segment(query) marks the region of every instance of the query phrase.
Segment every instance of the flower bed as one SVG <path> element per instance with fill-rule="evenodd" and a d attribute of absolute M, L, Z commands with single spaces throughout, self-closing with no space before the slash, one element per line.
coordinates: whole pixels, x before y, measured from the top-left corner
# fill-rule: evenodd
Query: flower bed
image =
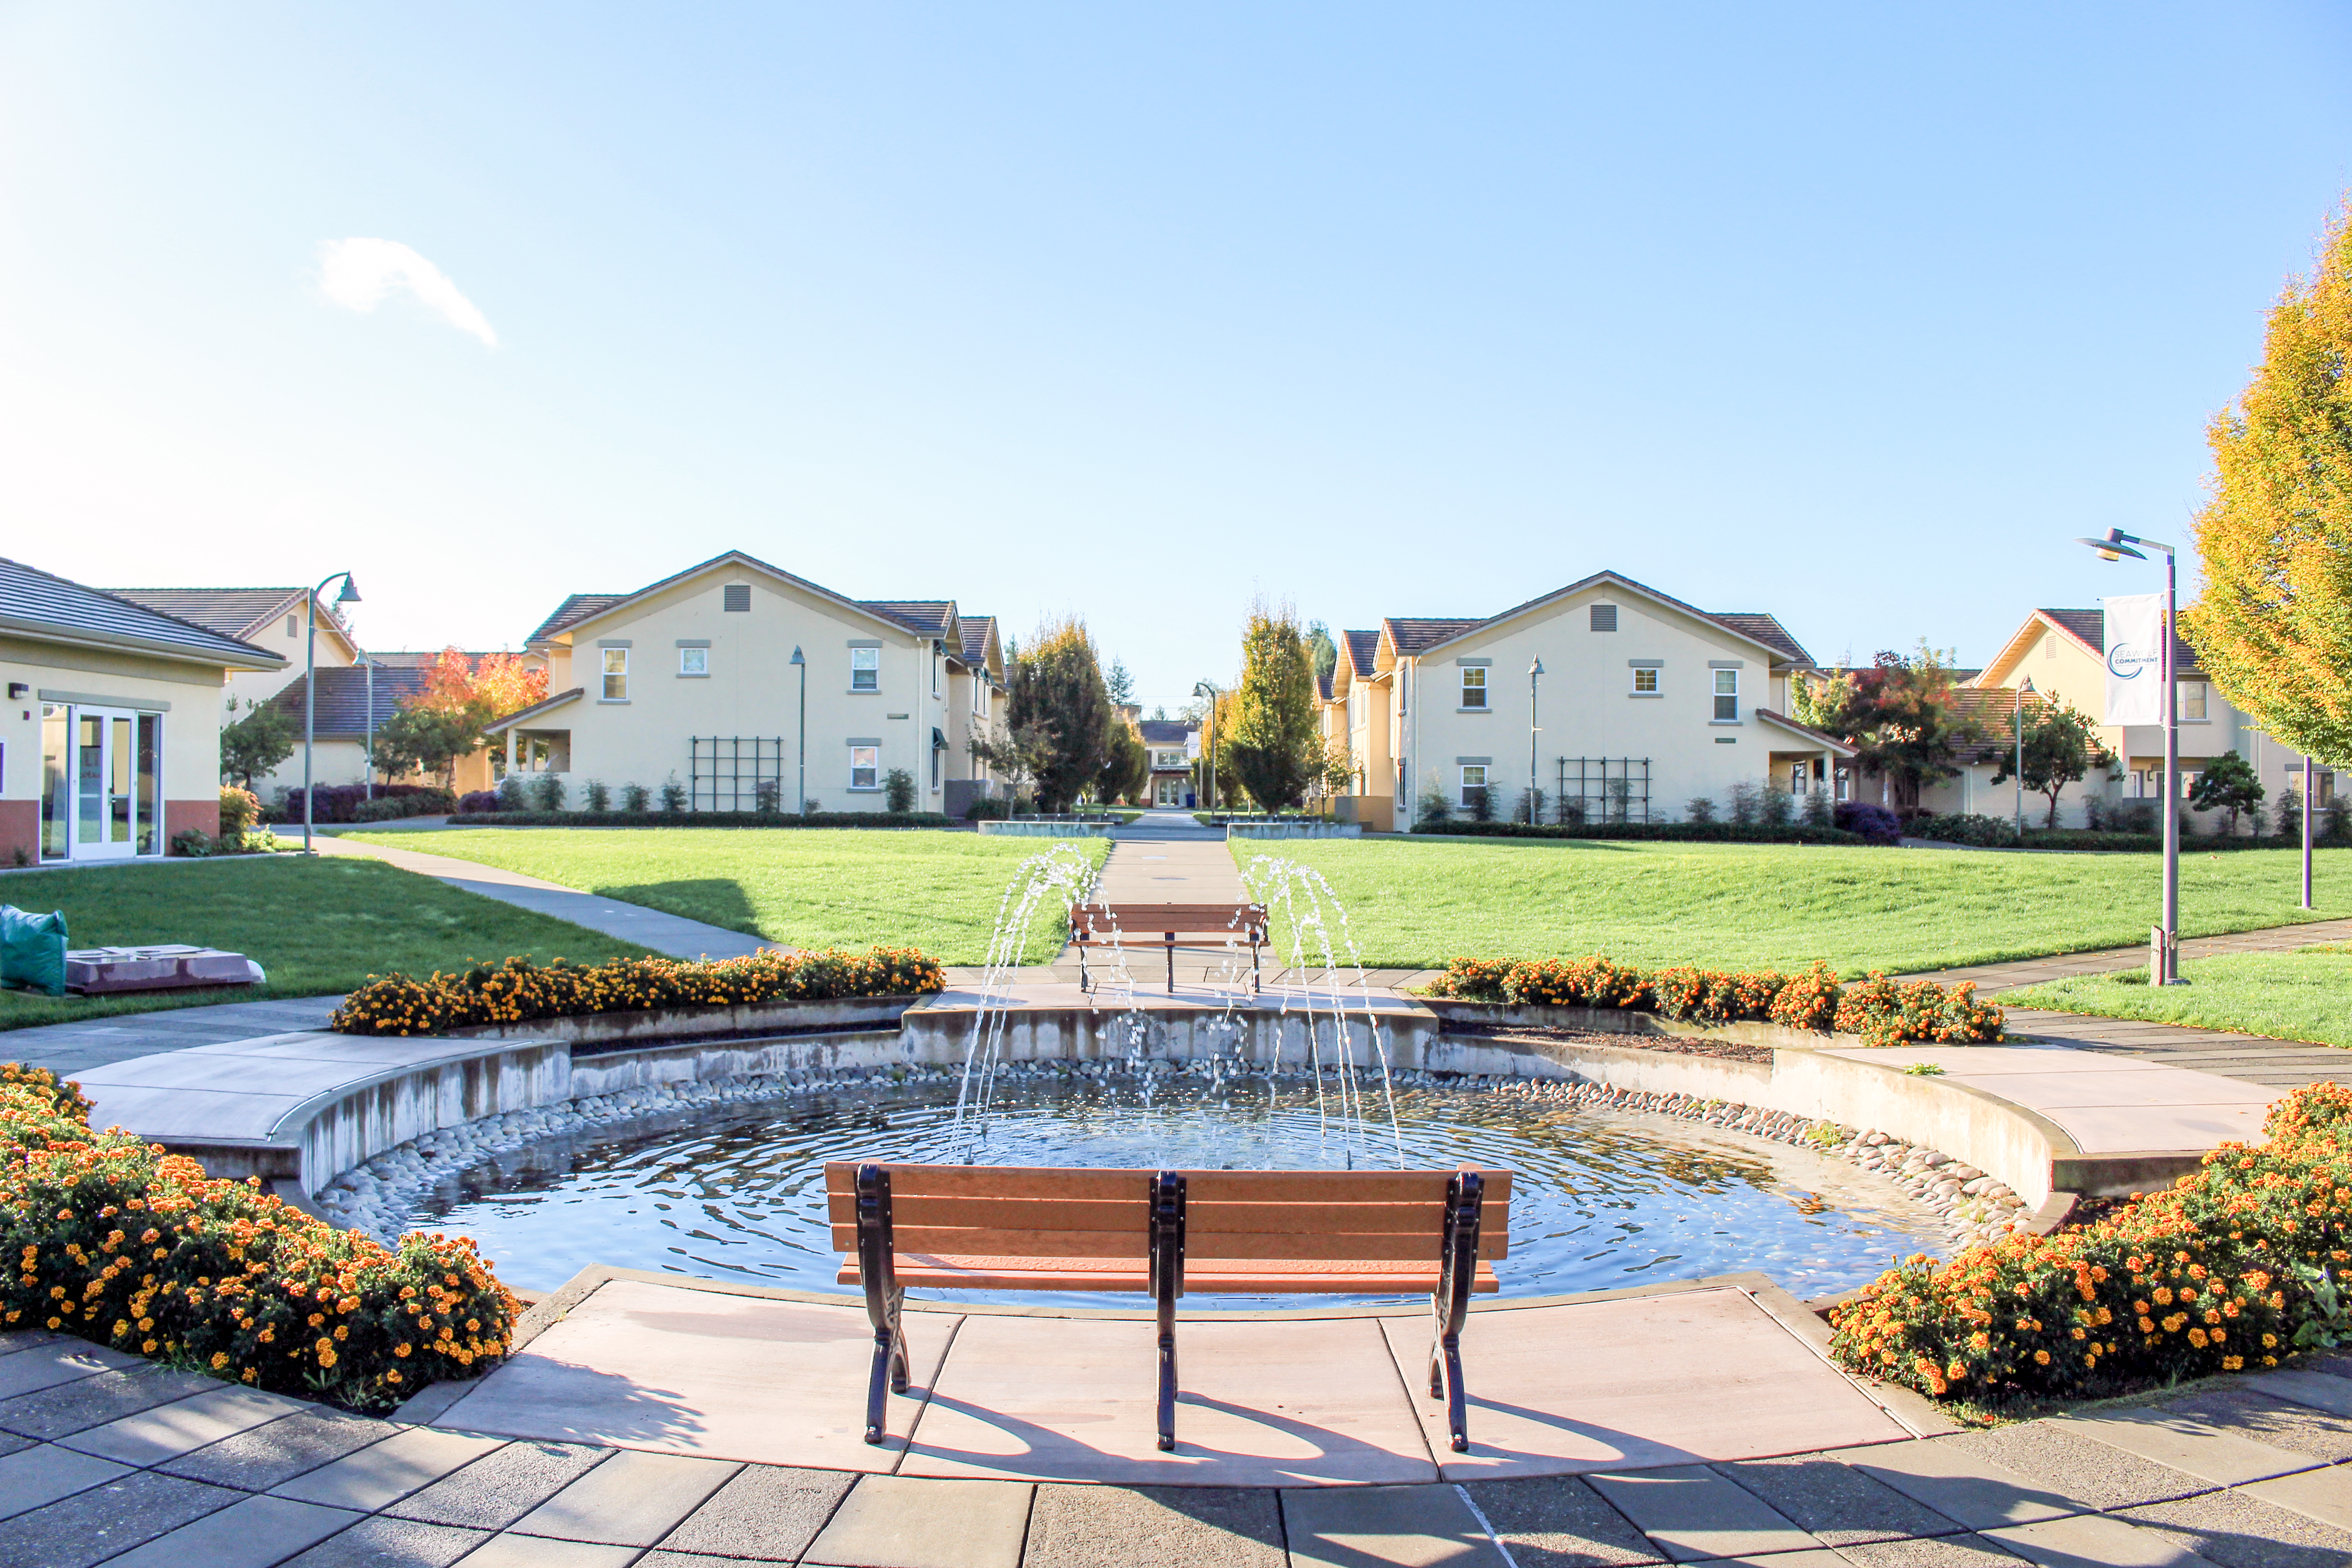
<path fill-rule="evenodd" d="M 1622 823 L 1595 822 L 1575 825 L 1449 819 L 1416 822 L 1410 831 L 1419 835 L 1503 837 L 1515 837 L 1838 845 L 1860 845 L 1867 842 L 1863 835 L 1838 828 L 1793 824 L 1774 827 L 1723 822 L 1694 823 Z"/>
<path fill-rule="evenodd" d="M 2326 1081 L 2294 1090 L 2270 1110 L 2261 1145 L 2225 1143 L 2206 1156 L 2201 1170 L 2093 1224 L 2045 1237 L 2015 1236 L 1941 1264 L 1914 1256 L 1832 1313 L 1832 1352 L 1843 1365 L 1938 1396 L 1961 1394 L 1981 1398 L 2088 1394 L 2277 1363 L 2295 1350 L 2352 1342 L 2352 1317 L 2336 1282 L 2351 1258 L 2343 1231 L 2352 1205 L 2352 1089 Z"/>
<path fill-rule="evenodd" d="M 945 986 L 939 962 L 915 949 L 877 947 L 861 955 L 835 950 L 793 953 L 764 952 L 739 958 L 698 963 L 656 958 L 616 959 L 591 968 L 556 961 L 542 966 L 522 957 L 421 980 L 397 973 L 371 980 L 346 998 L 330 1022 L 335 1031 L 363 1035 L 439 1035 L 458 1027 L 579 1015 L 789 1000 L 814 1001 L 934 994 Z"/>
<path fill-rule="evenodd" d="M 1914 1042 L 1973 1044 L 2003 1038 L 2001 1009 L 1975 1000 L 1972 983 L 1947 988 L 1930 981 L 1896 982 L 1875 971 L 1861 983 L 1846 985 L 1821 961 L 1796 976 L 1771 971 L 1725 972 L 1682 965 L 1649 972 L 1596 955 L 1578 960 L 1511 961 L 1458 958 L 1421 994 L 1433 997 L 1528 1005 L 1599 1007 L 1653 1013 L 1672 1019 L 1714 1024 L 1754 1020 L 1811 1032 L 1851 1034 L 1875 1047 Z"/>
<path fill-rule="evenodd" d="M 92 1131 L 88 1100 L 45 1071 L 0 1065 L 0 1247 L 14 1265 L 0 1284 L 0 1322 L 12 1329 L 47 1328 L 257 1387 L 367 1408 L 385 1408 L 435 1381 L 475 1375 L 505 1352 L 520 1306 L 467 1240 L 409 1234 L 394 1248 L 308 1216 L 247 1183 L 210 1179 L 194 1159 L 168 1154 L 121 1131 Z"/>

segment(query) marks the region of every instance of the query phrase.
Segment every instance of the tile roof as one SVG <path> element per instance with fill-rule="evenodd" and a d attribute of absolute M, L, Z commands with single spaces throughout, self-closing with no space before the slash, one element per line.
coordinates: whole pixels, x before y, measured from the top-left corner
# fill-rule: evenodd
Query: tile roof
<path fill-rule="evenodd" d="M 572 594 L 525 638 L 526 645 L 554 637 L 572 626 L 634 596 L 628 594 Z"/>
<path fill-rule="evenodd" d="M 1386 617 L 1382 623 L 1401 656 L 1411 656 L 1486 623 L 1481 618 L 1465 618 Z"/>
<path fill-rule="evenodd" d="M 575 687 L 554 693 L 536 703 L 499 717 L 485 727 L 488 731 L 494 733 L 582 698 L 584 691 L 583 687 Z"/>
<path fill-rule="evenodd" d="M 1352 676 L 1356 679 L 1368 679 L 1375 675 L 1379 630 L 1346 630 L 1341 633 L 1341 642 L 1349 664 Z"/>
<path fill-rule="evenodd" d="M 1318 672 L 1317 677 L 1318 698 L 1326 703 L 1334 700 L 1334 681 L 1337 669 L 1329 673 Z"/>
<path fill-rule="evenodd" d="M 288 613 L 299 614 L 305 590 L 299 586 L 279 587 L 201 588 L 116 588 L 104 591 L 143 606 L 226 636 L 242 638 Z M 331 604 L 321 604 L 324 618 L 336 616 Z"/>
<path fill-rule="evenodd" d="M 20 563 L 0 556 L 0 624 L 10 624 L 34 633 L 47 630 L 128 645 L 154 647 L 208 660 L 218 655 L 225 668 L 276 668 L 288 662 L 282 656 L 241 641 L 233 636 L 106 591 L 89 587 Z"/>
<path fill-rule="evenodd" d="M 1798 664 L 1811 667 L 1814 662 L 1810 655 L 1772 615 L 1759 612 L 1701 612 L 1710 618 L 1771 648 Z"/>
<path fill-rule="evenodd" d="M 315 731 L 320 736 L 356 736 L 367 732 L 369 679 L 365 668 L 354 666 L 320 668 L 298 677 L 267 703 L 300 720 L 310 674 L 316 674 L 318 692 Z M 401 700 L 425 689 L 429 671 L 423 667 L 377 668 L 373 678 L 374 724 L 380 727 L 396 710 Z"/>
<path fill-rule="evenodd" d="M 1951 692 L 1950 710 L 1957 724 L 1975 726 L 1979 737 L 1974 742 L 1957 744 L 1954 749 L 1955 759 L 1966 764 L 1985 762 L 2011 750 L 2018 697 L 2015 688 L 1958 687 Z M 2029 705 L 2040 705 L 2046 698 L 2038 689 L 2028 700 Z"/>
<path fill-rule="evenodd" d="M 988 641 L 995 625 L 995 617 L 989 616 L 967 616 L 960 617 L 962 644 L 962 658 L 967 664 L 976 668 L 983 665 L 986 659 Z"/>
<path fill-rule="evenodd" d="M 944 638 L 950 625 L 955 618 L 956 605 L 950 601 L 856 601 L 861 608 L 895 621 L 923 636 Z"/>
<path fill-rule="evenodd" d="M 381 668 L 428 668 L 436 664 L 446 649 L 373 651 L 367 656 Z M 481 650 L 458 650 L 472 666 L 478 668 L 488 653 Z"/>
<path fill-rule="evenodd" d="M 1201 728 L 1197 721 L 1146 720 L 1139 721 L 1138 726 L 1141 738 L 1147 744 L 1158 746 L 1181 745 Z"/>
<path fill-rule="evenodd" d="M 2104 658 L 2105 651 L 2103 608 L 2043 608 L 2037 609 L 2037 614 L 2057 624 Z M 2175 673 L 2201 673 L 2201 668 L 2191 647 L 2176 636 L 2174 642 Z"/>

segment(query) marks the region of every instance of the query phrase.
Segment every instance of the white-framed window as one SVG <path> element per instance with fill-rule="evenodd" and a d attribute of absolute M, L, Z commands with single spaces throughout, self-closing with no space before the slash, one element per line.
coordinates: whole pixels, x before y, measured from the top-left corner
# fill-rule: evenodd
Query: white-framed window
<path fill-rule="evenodd" d="M 2208 698 L 2209 683 L 2200 679 L 2178 681 L 2176 703 L 2177 717 L 2181 721 L 2200 721 L 2208 720 Z"/>
<path fill-rule="evenodd" d="M 872 790 L 879 788 L 878 746 L 853 746 L 849 747 L 849 788 L 853 790 Z"/>
<path fill-rule="evenodd" d="M 1655 668 L 1638 668 L 1632 670 L 1632 691 L 1638 695 L 1657 695 L 1660 690 L 1660 670 Z"/>
<path fill-rule="evenodd" d="M 936 699 L 941 695 L 942 645 L 935 641 L 933 645 L 930 668 L 931 679 L 931 695 Z"/>
<path fill-rule="evenodd" d="M 879 647 L 864 647 L 851 648 L 851 690 L 856 691 L 878 691 Z"/>
<path fill-rule="evenodd" d="M 628 648 L 608 647 L 600 650 L 603 678 L 602 696 L 604 700 L 613 701 L 627 700 L 628 695 L 628 672 L 629 652 Z"/>
<path fill-rule="evenodd" d="M 1153 768 L 1163 770 L 1180 770 L 1188 767 L 1188 758 L 1186 752 L 1180 749 L 1165 749 L 1155 752 L 1153 757 Z"/>
<path fill-rule="evenodd" d="M 944 748 L 934 746 L 930 752 L 929 773 L 929 785 L 930 792 L 937 793 L 940 787 Z"/>
<path fill-rule="evenodd" d="M 1739 719 L 1739 671 L 1736 669 L 1718 668 L 1712 671 L 1714 700 L 1713 718 L 1718 721 L 1731 721 Z"/>
<path fill-rule="evenodd" d="M 1461 668 L 1461 707 L 1467 709 L 1485 709 L 1487 705 L 1487 670 L 1485 667 L 1469 666 Z"/>
<path fill-rule="evenodd" d="M 690 647 L 679 648 L 679 675 L 684 676 L 708 676 L 709 648 Z"/>
<path fill-rule="evenodd" d="M 1487 768 L 1481 764 L 1465 764 L 1460 767 L 1460 784 L 1463 804 L 1467 805 L 1471 798 L 1473 791 L 1484 791 L 1487 785 Z"/>

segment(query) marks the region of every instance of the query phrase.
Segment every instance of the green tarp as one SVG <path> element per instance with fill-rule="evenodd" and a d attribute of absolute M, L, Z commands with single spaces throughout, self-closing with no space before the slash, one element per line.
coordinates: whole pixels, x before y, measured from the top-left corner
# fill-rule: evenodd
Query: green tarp
<path fill-rule="evenodd" d="M 67 922 L 61 910 L 40 916 L 0 903 L 0 984 L 28 987 L 53 997 L 66 994 Z"/>

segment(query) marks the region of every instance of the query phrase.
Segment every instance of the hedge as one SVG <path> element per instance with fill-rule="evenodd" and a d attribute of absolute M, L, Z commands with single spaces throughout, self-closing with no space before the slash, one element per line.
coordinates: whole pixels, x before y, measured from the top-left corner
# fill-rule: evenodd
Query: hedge
<path fill-rule="evenodd" d="M 1647 971 L 1596 955 L 1576 960 L 1513 961 L 1459 958 L 1420 993 L 1424 996 L 1529 1005 L 1601 1007 L 1654 1013 L 1666 1018 L 1712 1024 L 1758 1020 L 1809 1032 L 1853 1034 L 1873 1047 L 1912 1042 L 1976 1044 L 2003 1038 L 2003 1014 L 1998 1006 L 1975 1001 L 1972 982 L 1947 988 L 1930 981 L 1895 982 L 1875 970 L 1862 983 L 1845 986 L 1822 961 L 1797 976 L 1772 971 L 1721 972 L 1686 965 Z"/>
<path fill-rule="evenodd" d="M 331 1016 L 331 1029 L 358 1035 L 438 1035 L 458 1027 L 520 1022 L 538 1018 L 688 1006 L 718 1006 L 777 1000 L 828 1000 L 931 994 L 944 988 L 944 973 L 937 961 L 918 950 L 877 947 L 861 955 L 835 950 L 788 953 L 765 951 L 723 961 L 687 962 L 657 958 L 615 959 L 596 966 L 572 965 L 560 959 L 542 966 L 518 957 L 421 981 L 399 973 L 374 978 L 350 994 Z"/>
<path fill-rule="evenodd" d="M 2352 1215 L 2352 1089 L 2326 1081 L 2294 1089 L 2269 1110 L 2263 1144 L 2225 1143 L 2206 1155 L 2201 1169 L 2094 1224 L 2048 1236 L 2016 1235 L 1939 1264 L 1916 1254 L 1832 1312 L 1832 1352 L 1843 1365 L 1940 1397 L 1959 1393 L 1984 1399 L 2116 1393 L 2136 1385 L 2275 1365 L 2296 1351 L 2352 1341 L 2352 1311 L 2337 1289 L 2348 1262 L 2343 1228 Z"/>
<path fill-rule="evenodd" d="M 45 1070 L 0 1065 L 0 1248 L 15 1264 L 0 1280 L 0 1320 L 10 1329 L 46 1328 L 263 1389 L 329 1400 L 357 1408 L 386 1408 L 436 1381 L 476 1375 L 506 1352 L 520 1305 L 467 1239 L 410 1234 L 394 1249 L 303 1214 L 247 1182 L 209 1179 L 195 1160 L 167 1153 L 121 1130 L 91 1131 L 89 1100 Z"/>
<path fill-rule="evenodd" d="M 644 812 L 523 811 L 467 811 L 449 816 L 448 826 L 782 827 L 887 828 L 946 828 L 962 826 L 958 819 L 936 813 L 837 812 L 808 815 L 734 811 Z"/>
<path fill-rule="evenodd" d="M 1416 823 L 1411 830 L 1413 834 L 1549 838 L 1672 840 L 1716 842 L 1856 845 L 1866 842 L 1862 835 L 1835 828 L 1793 824 L 1777 828 L 1726 823 L 1590 823 L 1582 825 L 1530 824 L 1502 821 L 1450 820 Z"/>

